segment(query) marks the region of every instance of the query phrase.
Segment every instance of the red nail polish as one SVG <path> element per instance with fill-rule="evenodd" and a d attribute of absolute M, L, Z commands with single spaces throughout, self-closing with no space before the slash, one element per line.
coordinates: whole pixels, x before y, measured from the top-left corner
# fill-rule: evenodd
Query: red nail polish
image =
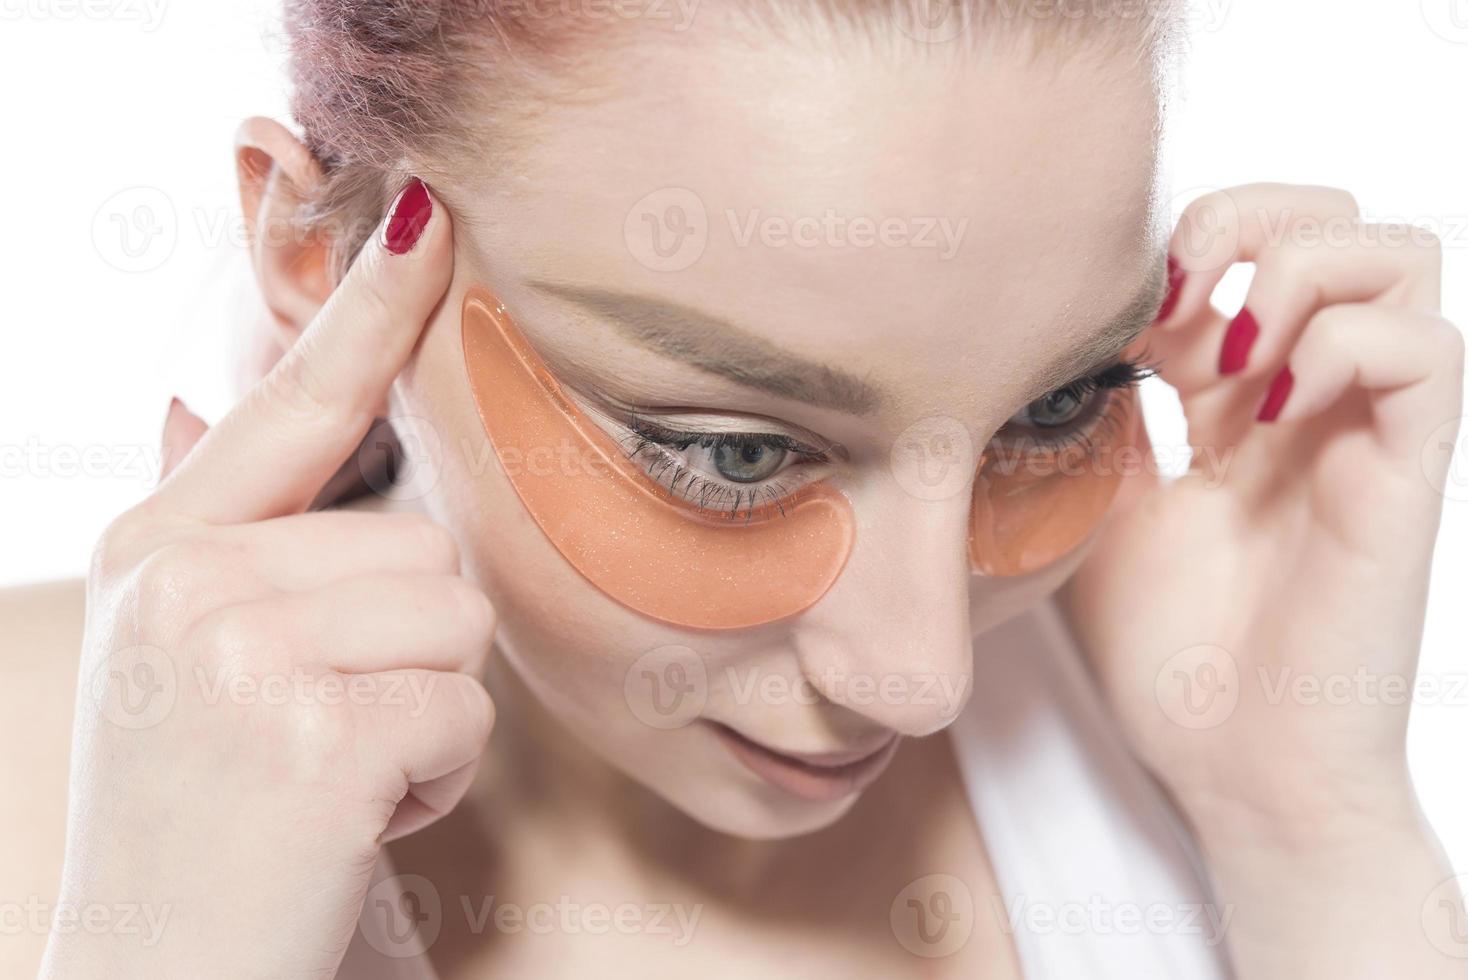
<path fill-rule="evenodd" d="M 413 248 L 429 221 L 432 213 L 432 202 L 425 185 L 419 178 L 413 177 L 398 194 L 391 207 L 388 219 L 383 230 L 383 244 L 392 254 L 403 255 Z"/>
<path fill-rule="evenodd" d="M 1224 375 L 1235 374 L 1243 370 L 1247 365 L 1250 353 L 1259 335 L 1259 327 L 1254 315 L 1244 307 L 1231 323 L 1226 333 L 1220 357 L 1219 366 L 1220 373 Z"/>
<path fill-rule="evenodd" d="M 1186 279 L 1186 273 L 1170 254 L 1167 259 L 1168 292 L 1155 321 L 1159 324 L 1169 319 L 1175 311 Z"/>
<path fill-rule="evenodd" d="M 1293 389 L 1295 379 L 1291 369 L 1287 365 L 1275 377 L 1258 415 L 1258 420 L 1262 422 L 1275 422 L 1279 417 Z"/>

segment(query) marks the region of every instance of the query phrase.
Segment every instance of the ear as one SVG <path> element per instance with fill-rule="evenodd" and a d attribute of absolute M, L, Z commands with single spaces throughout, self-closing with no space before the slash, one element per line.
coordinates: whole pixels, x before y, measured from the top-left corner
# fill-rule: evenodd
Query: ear
<path fill-rule="evenodd" d="M 320 235 L 307 235 L 298 222 L 300 209 L 319 188 L 324 177 L 320 166 L 302 142 L 281 124 L 267 118 L 253 117 L 242 122 L 235 137 L 235 157 L 241 205 L 247 227 L 250 255 L 259 289 L 277 328 L 282 349 L 293 343 L 324 303 L 332 289 L 328 267 L 332 243 Z"/>

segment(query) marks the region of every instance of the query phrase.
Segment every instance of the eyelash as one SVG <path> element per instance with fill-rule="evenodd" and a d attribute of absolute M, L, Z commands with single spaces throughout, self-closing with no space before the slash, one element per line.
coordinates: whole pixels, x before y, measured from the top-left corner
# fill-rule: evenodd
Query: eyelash
<path fill-rule="evenodd" d="M 686 500 L 700 510 L 724 518 L 749 520 L 763 511 L 784 515 L 783 501 L 802 485 L 773 478 L 759 485 L 733 485 L 695 471 L 676 455 L 694 446 L 707 450 L 756 448 L 782 450 L 807 463 L 829 463 L 831 454 L 781 434 L 767 433 L 698 431 L 674 428 L 629 411 L 622 448 L 633 461 L 643 459 L 646 472 L 671 495 Z M 1133 389 L 1156 372 L 1143 357 L 1119 362 L 1047 394 L 1069 394 L 1082 402 L 1099 391 L 1109 393 Z M 1081 443 L 1091 445 L 1099 425 L 1107 419 L 1112 400 L 1109 396 L 1100 407 L 1089 411 L 1087 422 L 1074 424 L 1061 438 L 1030 435 L 1031 445 L 1050 453 Z"/>
<path fill-rule="evenodd" d="M 624 447 L 632 460 L 650 455 L 649 475 L 674 496 L 680 496 L 700 509 L 723 517 L 752 519 L 756 513 L 769 510 L 784 516 L 783 502 L 799 485 L 773 479 L 760 485 L 733 485 L 694 471 L 674 454 L 695 446 L 706 450 L 755 448 L 783 450 L 807 462 L 821 463 L 830 461 L 830 454 L 780 434 L 768 433 L 714 432 L 675 429 L 633 414 L 626 424 L 630 431 Z"/>
<path fill-rule="evenodd" d="M 1098 392 L 1105 392 L 1108 397 L 1096 404 L 1089 405 L 1081 418 L 1053 432 L 1030 426 L 1024 434 L 1023 451 L 1055 453 L 1080 445 L 1087 454 L 1095 449 L 1097 435 L 1103 425 L 1119 424 L 1118 413 L 1113 411 L 1116 393 L 1134 390 L 1143 382 L 1157 373 L 1156 365 L 1150 362 L 1148 353 L 1144 352 L 1136 358 L 1122 360 L 1093 374 L 1076 380 L 1043 396 L 1068 395 L 1083 403 Z M 1006 425 L 994 438 L 1002 443 Z"/>

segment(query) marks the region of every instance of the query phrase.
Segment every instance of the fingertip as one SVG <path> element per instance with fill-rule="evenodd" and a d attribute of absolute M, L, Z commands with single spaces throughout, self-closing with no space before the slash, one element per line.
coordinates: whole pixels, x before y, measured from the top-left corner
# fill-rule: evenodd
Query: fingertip
<path fill-rule="evenodd" d="M 1160 325 L 1168 323 L 1177 310 L 1187 277 L 1186 271 L 1169 251 L 1166 260 L 1167 291 L 1154 323 Z"/>
<path fill-rule="evenodd" d="M 381 227 L 381 244 L 392 255 L 404 255 L 413 250 L 430 222 L 435 210 L 432 197 L 425 182 L 413 175 L 399 191 L 388 210 Z"/>

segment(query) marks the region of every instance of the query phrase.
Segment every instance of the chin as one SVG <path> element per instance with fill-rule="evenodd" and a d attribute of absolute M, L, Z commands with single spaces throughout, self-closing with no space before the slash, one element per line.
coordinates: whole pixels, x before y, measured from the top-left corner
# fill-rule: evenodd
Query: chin
<path fill-rule="evenodd" d="M 864 791 L 858 790 L 838 800 L 814 802 L 798 799 L 776 789 L 758 784 L 740 774 L 729 776 L 711 771 L 720 767 L 709 767 L 697 781 L 679 781 L 677 785 L 663 786 L 660 780 L 648 780 L 635 771 L 629 774 L 692 820 L 712 830 L 729 836 L 752 841 L 771 841 L 793 838 L 821 831 L 835 824 L 853 808 Z"/>

